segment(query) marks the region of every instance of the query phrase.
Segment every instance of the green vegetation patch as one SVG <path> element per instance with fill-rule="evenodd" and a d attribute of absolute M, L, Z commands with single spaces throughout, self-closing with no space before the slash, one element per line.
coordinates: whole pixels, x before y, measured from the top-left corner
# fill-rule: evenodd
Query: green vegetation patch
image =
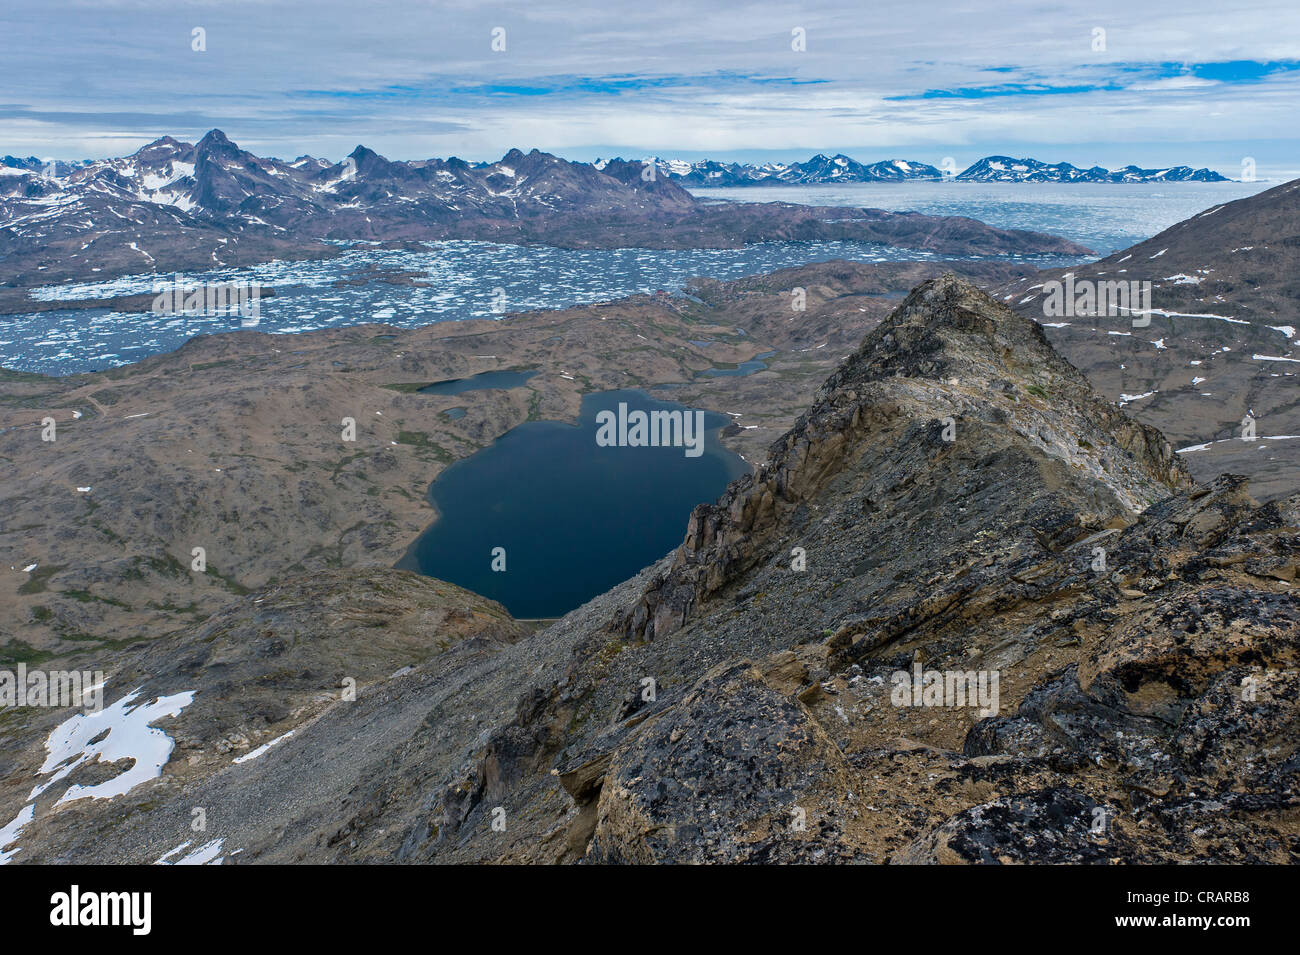
<path fill-rule="evenodd" d="M 58 592 L 63 596 L 85 603 L 95 601 L 119 607 L 128 611 L 132 609 L 130 605 L 114 598 L 94 594 L 88 591 L 77 589 L 68 589 Z"/>
<path fill-rule="evenodd" d="M 55 656 L 53 652 L 37 650 L 26 643 L 15 638 L 4 645 L 0 645 L 0 665 L 15 665 L 19 663 L 31 664 L 49 659 Z"/>
<path fill-rule="evenodd" d="M 452 463 L 456 458 L 445 448 L 430 439 L 428 433 L 400 430 L 396 440 L 400 444 L 407 445 L 431 452 L 436 459 L 444 463 Z"/>
<path fill-rule="evenodd" d="M 18 594 L 33 594 L 45 592 L 47 588 L 47 582 L 54 574 L 63 569 L 62 565 L 47 564 L 49 565 L 39 565 L 36 570 L 32 571 L 28 579 L 18 589 Z"/>

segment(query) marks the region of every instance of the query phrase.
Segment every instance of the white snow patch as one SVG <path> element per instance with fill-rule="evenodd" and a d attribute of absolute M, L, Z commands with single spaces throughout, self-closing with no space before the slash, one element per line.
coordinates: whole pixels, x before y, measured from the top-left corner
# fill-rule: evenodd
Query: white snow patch
<path fill-rule="evenodd" d="M 1118 311 L 1126 311 L 1131 314 L 1152 315 L 1159 315 L 1167 317 L 1183 317 L 1210 318 L 1241 325 L 1250 325 L 1248 321 L 1212 313 L 1186 313 L 1172 312 L 1160 309 L 1135 309 L 1122 306 L 1115 306 Z"/>
<path fill-rule="evenodd" d="M 5 851 L 11 846 L 15 844 L 23 828 L 34 819 L 34 804 L 29 804 L 23 808 L 15 818 L 8 824 L 0 829 L 0 865 L 6 865 L 21 849 L 16 847 L 11 851 Z"/>
<path fill-rule="evenodd" d="M 72 785 L 58 800 L 59 805 L 83 798 L 110 799 L 123 794 L 148 781 L 159 777 L 174 747 L 174 741 L 161 730 L 149 725 L 159 719 L 176 716 L 193 701 L 194 690 L 157 698 L 145 704 L 136 703 L 142 690 L 138 688 L 101 711 L 74 715 L 53 730 L 45 743 L 49 754 L 37 775 L 55 774 L 34 789 L 29 799 L 33 799 L 84 763 L 96 761 L 109 764 L 125 760 L 132 762 L 130 768 L 104 782 L 91 786 Z"/>
<path fill-rule="evenodd" d="M 241 764 L 257 758 L 281 742 L 293 736 L 295 731 L 291 731 L 241 756 L 237 757 L 233 760 L 233 764 Z"/>
<path fill-rule="evenodd" d="M 220 854 L 224 839 L 218 839 L 211 841 L 191 851 L 174 863 L 167 860 L 192 844 L 188 841 L 166 853 L 155 862 L 156 865 L 198 865 L 221 864 Z"/>
<path fill-rule="evenodd" d="M 1148 393 L 1130 395 L 1121 393 L 1118 403 L 1121 407 L 1130 402 L 1150 397 L 1157 393 L 1156 391 L 1146 392 Z"/>
<path fill-rule="evenodd" d="M 71 785 L 57 802 L 56 806 L 83 798 L 110 799 L 128 792 L 151 779 L 158 778 L 174 747 L 174 741 L 162 731 L 149 725 L 158 719 L 177 715 L 193 701 L 194 690 L 157 698 L 146 704 L 133 704 L 142 691 L 138 688 L 109 707 L 95 712 L 75 714 L 52 731 L 45 743 L 48 755 L 37 776 L 54 773 L 48 780 L 35 786 L 28 797 L 28 803 L 13 821 L 0 830 L 0 865 L 6 864 L 18 850 L 4 852 L 15 841 L 22 828 L 34 819 L 36 801 L 41 794 L 83 764 L 98 761 L 106 765 L 126 761 L 130 762 L 130 768 L 103 782 L 92 786 Z"/>

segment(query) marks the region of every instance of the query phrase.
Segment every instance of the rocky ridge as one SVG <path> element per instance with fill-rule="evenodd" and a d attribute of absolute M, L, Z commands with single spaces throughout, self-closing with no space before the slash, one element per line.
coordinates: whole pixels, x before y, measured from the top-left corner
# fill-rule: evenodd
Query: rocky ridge
<path fill-rule="evenodd" d="M 1300 552 L 1300 496 L 1258 505 L 1240 477 L 1193 483 L 1161 435 L 1092 395 L 1084 377 L 1051 351 L 1037 326 L 952 276 L 922 284 L 840 367 L 756 475 L 735 483 L 717 504 L 697 508 L 681 548 L 641 574 L 535 634 L 457 643 L 347 702 L 337 701 L 253 763 L 186 775 L 170 764 L 162 780 L 103 806 L 80 800 L 41 820 L 21 836 L 22 860 L 149 861 L 184 839 L 191 805 L 207 806 L 225 861 L 796 862 L 1288 862 L 1299 853 L 1295 743 L 1300 606 L 1293 589 Z M 997 700 L 900 705 L 894 676 L 914 669 L 999 676 Z M 149 690 L 204 689 L 205 669 L 173 665 L 154 674 Z M 40 760 L 38 739 L 10 756 L 11 777 Z M 159 725 L 183 733 L 185 714 Z"/>

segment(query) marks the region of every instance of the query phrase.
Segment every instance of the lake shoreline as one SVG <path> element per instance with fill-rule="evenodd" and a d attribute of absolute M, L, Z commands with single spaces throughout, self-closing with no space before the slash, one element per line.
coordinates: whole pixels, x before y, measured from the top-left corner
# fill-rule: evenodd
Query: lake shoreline
<path fill-rule="evenodd" d="M 695 409 L 707 423 L 699 471 L 713 462 L 723 463 L 712 478 L 698 479 L 676 460 L 666 461 L 644 453 L 654 450 L 673 453 L 677 448 L 609 448 L 583 439 L 597 432 L 594 423 L 609 406 L 638 402 L 640 406 L 686 411 L 687 405 L 654 397 L 639 388 L 583 393 L 577 421 L 527 421 L 512 428 L 483 449 L 444 468 L 431 482 L 425 498 L 436 516 L 393 567 L 448 581 L 503 604 L 517 619 L 554 619 L 607 590 L 609 578 L 626 579 L 662 558 L 678 541 L 691 509 L 716 498 L 731 481 L 754 470 L 747 460 L 723 446 L 721 434 L 733 423 L 728 415 Z M 549 569 L 563 563 L 566 573 L 584 578 L 582 587 L 569 580 L 559 582 L 571 594 L 586 594 L 569 605 L 542 603 L 537 580 L 520 581 L 517 546 L 504 547 L 498 556 L 491 542 L 512 539 L 511 517 L 499 518 L 504 502 L 481 497 L 497 473 L 528 473 L 527 495 L 548 500 L 555 524 L 538 521 L 521 537 L 525 547 L 543 549 L 536 542 L 563 540 L 572 513 L 565 498 L 582 500 L 585 506 L 599 510 L 598 494 L 603 487 L 626 488 L 631 472 L 620 478 L 607 470 L 599 481 L 585 488 L 553 487 L 542 493 L 537 487 L 547 481 L 547 461 L 566 470 L 564 480 L 575 481 L 589 468 L 609 468 L 618 452 L 642 452 L 630 466 L 641 480 L 652 482 L 661 502 L 655 504 L 628 493 L 628 504 L 646 523 L 641 534 L 620 530 L 595 567 L 581 561 L 582 554 L 601 550 L 605 523 L 592 519 L 582 551 L 559 548 L 524 563 Z M 476 554 L 480 569 L 472 572 L 470 563 L 449 554 Z M 664 525 L 662 510 L 672 510 L 671 498 L 682 512 Z M 472 532 L 448 525 L 468 520 L 475 524 Z M 536 434 L 545 446 L 547 456 L 529 440 Z M 581 465 L 584 451 L 592 457 Z M 485 575 L 480 565 L 494 568 Z"/>

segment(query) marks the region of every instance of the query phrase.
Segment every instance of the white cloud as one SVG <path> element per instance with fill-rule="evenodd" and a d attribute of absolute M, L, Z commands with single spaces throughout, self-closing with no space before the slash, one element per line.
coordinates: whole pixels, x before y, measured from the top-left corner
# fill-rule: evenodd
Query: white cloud
<path fill-rule="evenodd" d="M 700 4 L 681 1 L 566 0 L 565 4 L 325 0 L 46 2 L 0 9 L 7 65 L 0 79 L 0 151 L 70 158 L 124 153 L 163 133 L 193 138 L 215 125 L 258 153 L 341 157 L 360 141 L 395 158 L 452 154 L 484 159 L 515 145 L 573 152 L 608 145 L 626 152 L 783 150 L 805 153 L 836 145 L 886 153 L 901 145 L 994 150 L 1007 141 L 1048 143 L 1260 140 L 1300 127 L 1300 73 L 1248 85 L 1133 70 L 1133 65 L 1300 59 L 1300 8 L 1291 0 L 1269 0 L 1225 6 L 1215 0 L 1095 0 L 1042 5 L 1038 0 L 1006 0 L 993 11 L 957 0 L 928 2 L 922 17 L 876 15 L 855 2 Z M 929 91 L 983 88 L 1002 84 L 1115 89 L 1064 94 L 896 100 Z M 506 27 L 507 52 L 490 51 L 492 27 Z M 807 29 L 807 53 L 790 50 L 790 30 Z M 207 29 L 207 52 L 190 50 L 191 29 Z M 1093 51 L 1093 28 L 1106 30 L 1106 51 Z M 518 87 L 557 90 L 546 95 L 520 95 Z M 618 91 L 628 78 L 641 80 L 640 88 Z"/>

